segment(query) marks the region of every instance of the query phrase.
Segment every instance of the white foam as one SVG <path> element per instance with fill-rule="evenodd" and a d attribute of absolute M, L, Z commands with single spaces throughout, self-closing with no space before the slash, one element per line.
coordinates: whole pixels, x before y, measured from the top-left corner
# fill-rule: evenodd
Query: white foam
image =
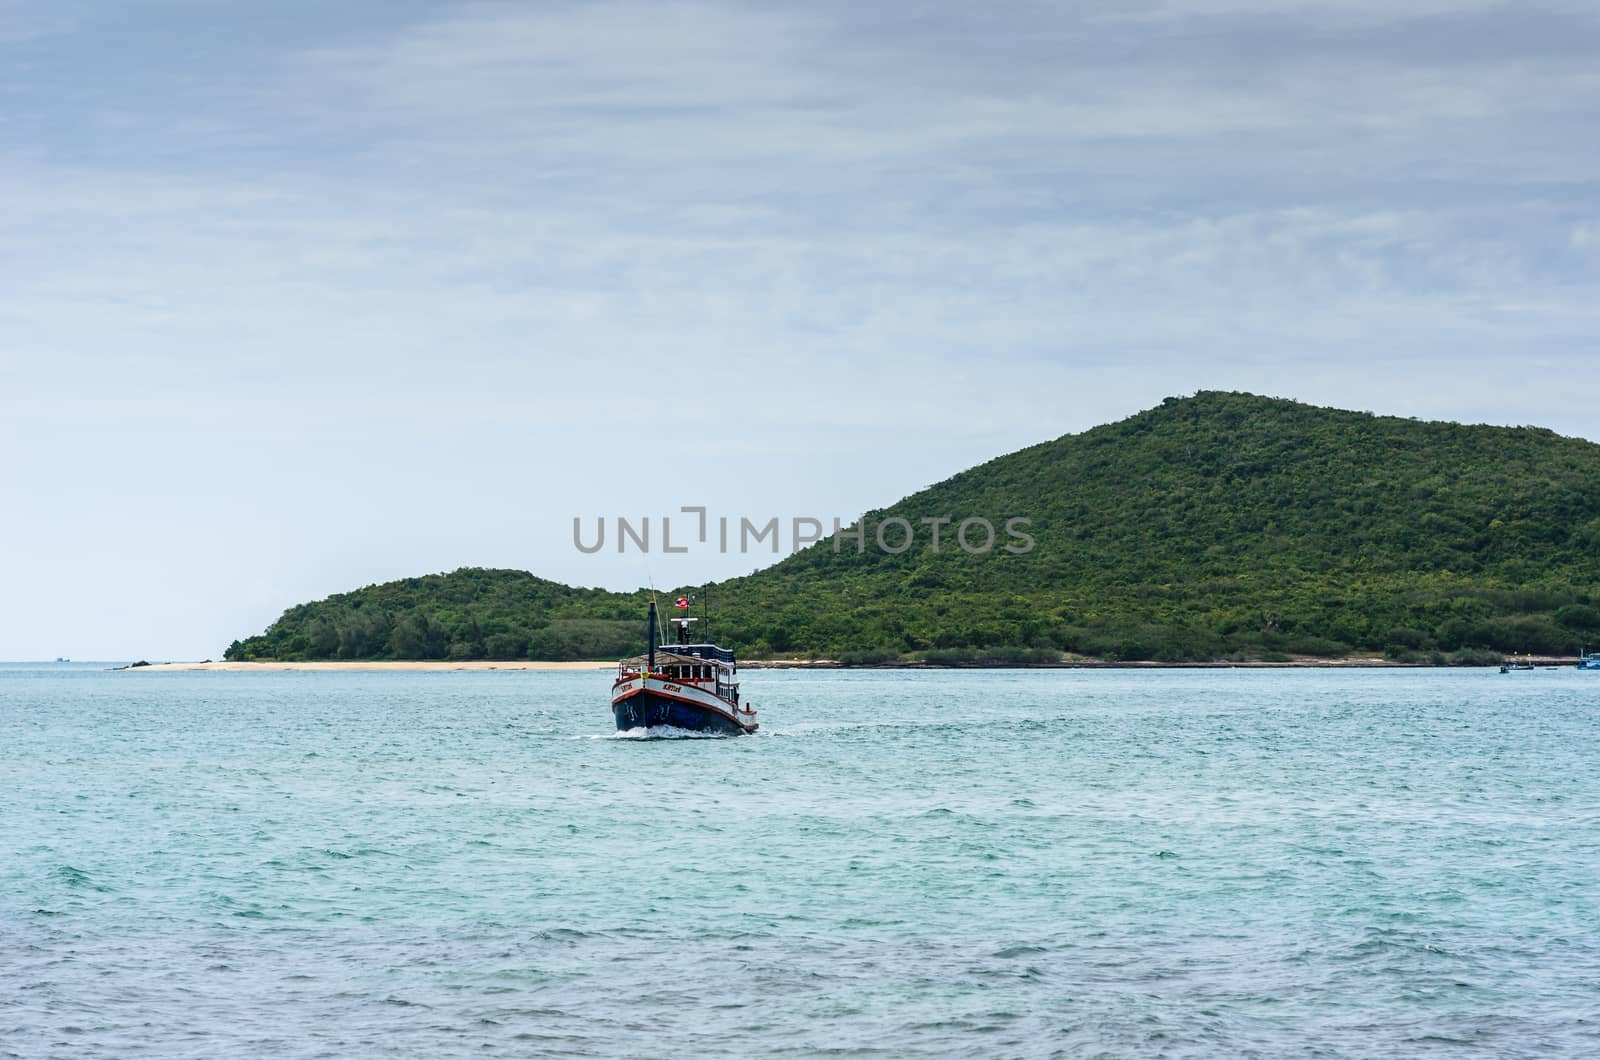
<path fill-rule="evenodd" d="M 620 730 L 601 736 L 589 737 L 600 739 L 723 739 L 725 734 L 688 730 L 672 726 L 652 726 L 650 727 L 636 727 L 626 730 Z"/>

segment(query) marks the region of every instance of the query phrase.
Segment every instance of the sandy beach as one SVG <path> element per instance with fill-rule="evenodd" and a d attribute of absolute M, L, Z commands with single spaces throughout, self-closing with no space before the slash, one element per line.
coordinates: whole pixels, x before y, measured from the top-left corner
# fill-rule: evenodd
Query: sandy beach
<path fill-rule="evenodd" d="M 419 671 L 558 670 L 608 670 L 616 668 L 618 662 L 479 661 L 325 661 L 291 662 L 270 661 L 260 662 L 169 662 L 129 668 L 135 671 Z"/>
<path fill-rule="evenodd" d="M 227 661 L 167 662 L 116 668 L 136 672 L 210 671 L 253 672 L 280 671 L 540 671 L 601 671 L 617 669 L 618 661 L 531 661 L 445 660 L 441 661 L 259 661 L 243 662 Z M 741 661 L 740 666 L 745 669 L 812 668 L 834 668 L 839 664 L 834 660 L 780 660 Z"/>

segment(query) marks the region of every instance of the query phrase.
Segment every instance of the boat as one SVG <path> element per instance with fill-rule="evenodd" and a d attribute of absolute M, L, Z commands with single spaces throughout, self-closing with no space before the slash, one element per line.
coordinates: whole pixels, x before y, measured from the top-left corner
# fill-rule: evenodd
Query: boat
<path fill-rule="evenodd" d="M 1600 652 L 1589 652 L 1586 650 L 1577 664 L 1576 668 L 1582 670 L 1589 670 L 1600 671 Z"/>
<path fill-rule="evenodd" d="M 658 612 L 654 599 L 649 604 L 646 654 L 620 661 L 612 692 L 612 707 L 618 732 L 667 726 L 683 730 L 733 736 L 754 733 L 759 727 L 754 709 L 740 702 L 740 690 L 735 653 L 710 643 L 690 643 L 689 626 L 696 619 L 686 616 L 672 619 L 677 631 L 676 643 L 658 645 Z M 677 607 L 687 609 L 687 599 L 679 597 Z"/>

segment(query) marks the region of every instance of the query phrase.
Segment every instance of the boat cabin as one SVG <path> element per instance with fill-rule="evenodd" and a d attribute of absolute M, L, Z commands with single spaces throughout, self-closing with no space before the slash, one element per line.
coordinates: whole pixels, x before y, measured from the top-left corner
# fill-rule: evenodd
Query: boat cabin
<path fill-rule="evenodd" d="M 660 646 L 655 654 L 654 668 L 649 672 L 653 676 L 701 688 L 733 703 L 738 703 L 737 666 L 733 652 L 711 644 L 672 644 Z M 619 680 L 642 675 L 649 664 L 647 657 L 639 656 L 623 660 L 619 665 Z"/>

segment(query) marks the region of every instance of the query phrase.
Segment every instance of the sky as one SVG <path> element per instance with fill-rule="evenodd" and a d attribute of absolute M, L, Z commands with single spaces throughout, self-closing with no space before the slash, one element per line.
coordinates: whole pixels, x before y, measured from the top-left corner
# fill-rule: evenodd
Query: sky
<path fill-rule="evenodd" d="M 383 580 L 466 566 L 513 567 L 570 583 L 622 589 L 720 579 L 771 563 L 769 552 L 580 553 L 572 520 L 654 519 L 698 504 L 715 517 L 849 519 L 1000 454 L 1204 389 L 1234 389 L 1404 416 L 1540 426 L 1600 441 L 1600 64 L 1600 11 L 1593 4 L 1454 0 L 1169 0 L 988 5 L 948 2 L 429 3 L 418 0 L 0 0 L 0 658 L 212 658 L 295 603 Z"/>

